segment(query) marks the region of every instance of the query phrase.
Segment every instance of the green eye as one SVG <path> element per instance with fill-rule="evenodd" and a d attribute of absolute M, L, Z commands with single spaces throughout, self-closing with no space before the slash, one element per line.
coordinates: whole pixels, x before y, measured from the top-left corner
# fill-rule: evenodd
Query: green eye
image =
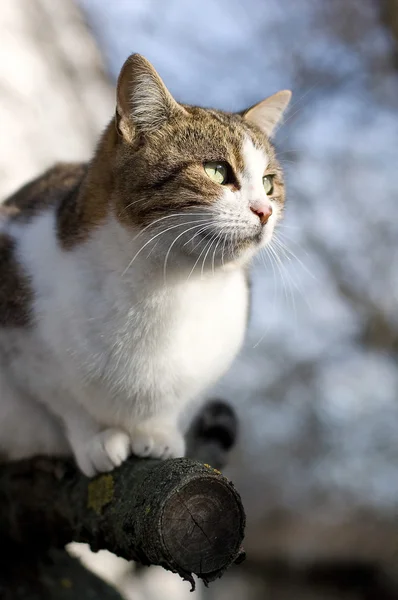
<path fill-rule="evenodd" d="M 271 175 L 267 175 L 263 177 L 263 183 L 264 189 L 267 195 L 271 195 L 273 192 L 273 176 Z"/>
<path fill-rule="evenodd" d="M 204 169 L 209 178 L 214 182 L 218 184 L 223 185 L 227 183 L 228 175 L 228 168 L 225 163 L 215 162 L 208 162 L 204 164 Z"/>

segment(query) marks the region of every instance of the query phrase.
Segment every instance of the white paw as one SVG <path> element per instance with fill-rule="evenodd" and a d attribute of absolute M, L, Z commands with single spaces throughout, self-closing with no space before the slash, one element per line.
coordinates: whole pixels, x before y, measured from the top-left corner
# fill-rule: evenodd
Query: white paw
<path fill-rule="evenodd" d="M 134 429 L 131 433 L 131 445 L 133 454 L 142 457 L 163 458 L 161 459 L 183 457 L 185 452 L 185 442 L 183 437 L 176 427 L 172 427 L 168 424 L 166 425 L 160 421 L 144 423 Z"/>
<path fill-rule="evenodd" d="M 82 472 L 88 477 L 92 477 L 98 473 L 110 471 L 119 466 L 127 459 L 131 452 L 130 436 L 120 429 L 110 428 L 99 433 L 91 438 L 81 447 L 74 449 L 77 463 Z"/>

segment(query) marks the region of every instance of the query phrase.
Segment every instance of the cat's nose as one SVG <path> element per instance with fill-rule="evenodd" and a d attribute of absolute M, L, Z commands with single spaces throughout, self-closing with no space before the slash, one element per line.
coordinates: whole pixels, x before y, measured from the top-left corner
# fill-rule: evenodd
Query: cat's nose
<path fill-rule="evenodd" d="M 255 202 L 250 205 L 250 207 L 251 211 L 259 217 L 262 224 L 266 224 L 272 214 L 272 207 L 270 204 L 262 202 Z"/>

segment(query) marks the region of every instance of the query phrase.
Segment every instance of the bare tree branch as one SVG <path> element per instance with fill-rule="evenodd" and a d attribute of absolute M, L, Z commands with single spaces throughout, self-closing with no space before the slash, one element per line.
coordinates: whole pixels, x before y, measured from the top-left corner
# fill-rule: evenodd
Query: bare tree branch
<path fill-rule="evenodd" d="M 190 459 L 158 460 L 147 460 L 131 457 L 121 468 L 91 480 L 81 474 L 71 461 L 42 458 L 5 464 L 0 470 L 0 538 L 11 553 L 44 556 L 50 548 L 62 548 L 71 541 L 88 543 L 93 551 L 106 549 L 129 560 L 135 560 L 148 565 L 159 565 L 180 575 L 193 583 L 192 574 L 196 575 L 206 583 L 220 577 L 229 566 L 245 557 L 241 548 L 245 522 L 245 517 L 240 498 L 234 487 L 217 469 Z M 236 426 L 234 414 L 225 404 L 209 404 L 194 423 L 189 433 L 188 444 L 194 455 L 207 456 L 204 447 L 220 465 L 225 457 L 225 441 L 234 442 Z M 217 438 L 219 450 L 216 454 Z"/>

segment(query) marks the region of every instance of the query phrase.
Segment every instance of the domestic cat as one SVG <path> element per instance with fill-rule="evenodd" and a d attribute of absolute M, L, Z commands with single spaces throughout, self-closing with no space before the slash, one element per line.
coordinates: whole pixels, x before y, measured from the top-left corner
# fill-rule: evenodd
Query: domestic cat
<path fill-rule="evenodd" d="M 178 422 L 182 412 L 226 371 L 243 343 L 248 310 L 247 267 L 257 251 L 269 241 L 284 208 L 284 180 L 270 138 L 290 100 L 291 93 L 283 90 L 238 115 L 176 103 L 151 64 L 137 53 L 127 59 L 118 78 L 116 114 L 104 132 L 90 164 L 59 164 L 18 191 L 0 207 L 0 452 L 10 460 L 40 455 L 74 455 L 79 468 L 89 477 L 119 465 L 131 454 L 164 458 L 184 456 L 184 439 Z"/>

